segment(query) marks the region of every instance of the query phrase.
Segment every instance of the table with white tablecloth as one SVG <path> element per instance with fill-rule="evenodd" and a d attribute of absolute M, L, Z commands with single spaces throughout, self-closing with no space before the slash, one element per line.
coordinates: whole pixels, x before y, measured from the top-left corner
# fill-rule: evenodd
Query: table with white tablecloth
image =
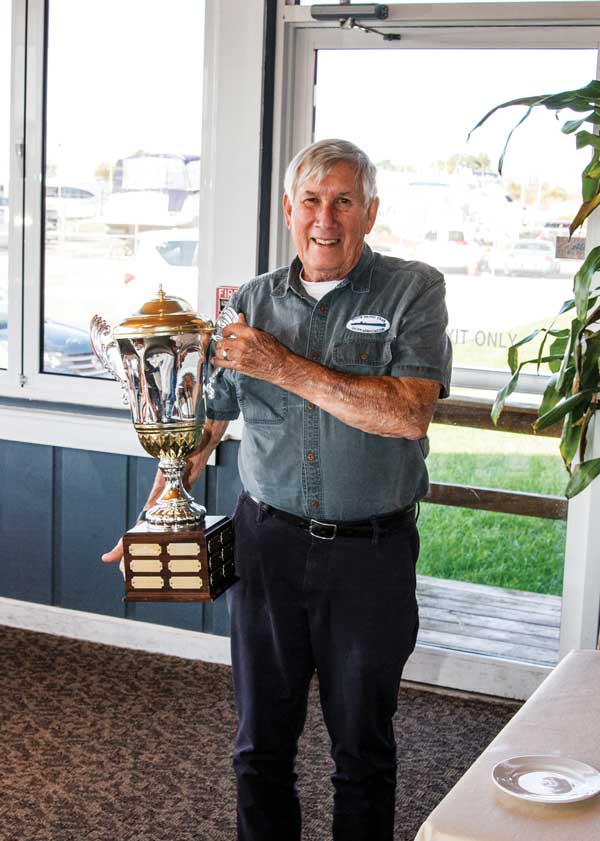
<path fill-rule="evenodd" d="M 425 821 L 414 841 L 600 841 L 600 795 L 574 803 L 536 803 L 515 798 L 497 787 L 492 780 L 492 769 L 499 762 L 511 757 L 529 755 L 547 755 L 578 760 L 600 769 L 600 651 L 580 650 L 570 652 L 551 673 Z"/>

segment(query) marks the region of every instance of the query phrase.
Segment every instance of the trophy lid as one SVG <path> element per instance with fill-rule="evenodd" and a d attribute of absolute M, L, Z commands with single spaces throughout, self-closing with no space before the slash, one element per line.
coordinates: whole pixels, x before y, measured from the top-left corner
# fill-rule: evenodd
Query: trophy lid
<path fill-rule="evenodd" d="M 113 330 L 113 338 L 126 338 L 189 333 L 214 333 L 214 326 L 211 321 L 203 318 L 196 313 L 188 302 L 180 298 L 166 295 L 161 284 L 156 297 L 144 303 L 137 312 L 120 322 Z"/>

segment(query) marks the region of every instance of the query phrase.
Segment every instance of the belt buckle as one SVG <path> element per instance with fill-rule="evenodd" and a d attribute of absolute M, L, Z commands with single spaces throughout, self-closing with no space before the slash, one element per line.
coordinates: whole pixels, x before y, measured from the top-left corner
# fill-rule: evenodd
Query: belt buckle
<path fill-rule="evenodd" d="M 324 523 L 311 518 L 310 520 L 309 531 L 310 535 L 317 538 L 325 540 L 331 540 L 335 539 L 337 531 L 337 524 L 331 523 Z M 314 529 L 325 530 L 326 533 L 319 533 Z M 330 529 L 330 533 L 326 531 Z"/>

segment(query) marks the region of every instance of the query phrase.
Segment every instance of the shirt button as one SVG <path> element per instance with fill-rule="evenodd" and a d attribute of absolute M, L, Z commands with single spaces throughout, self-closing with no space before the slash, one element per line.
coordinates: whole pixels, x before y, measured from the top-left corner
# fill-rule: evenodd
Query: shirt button
<path fill-rule="evenodd" d="M 323 315 L 327 313 L 327 306 L 325 305 L 321 305 L 319 308 L 319 312 Z"/>
<path fill-rule="evenodd" d="M 320 355 L 318 352 L 315 351 L 310 354 L 310 359 L 314 361 L 318 360 Z"/>
<path fill-rule="evenodd" d="M 312 500 L 310 503 L 311 508 L 316 508 L 319 506 L 319 502 L 316 500 Z"/>
<path fill-rule="evenodd" d="M 310 411 L 311 410 L 315 409 L 315 404 L 311 402 L 309 402 L 307 403 L 307 407 Z"/>
<path fill-rule="evenodd" d="M 368 360 L 369 356 L 368 353 L 361 353 L 359 357 L 360 359 L 364 361 Z"/>
<path fill-rule="evenodd" d="M 306 457 L 308 461 L 314 461 L 316 458 L 315 454 L 311 452 L 309 452 Z"/>

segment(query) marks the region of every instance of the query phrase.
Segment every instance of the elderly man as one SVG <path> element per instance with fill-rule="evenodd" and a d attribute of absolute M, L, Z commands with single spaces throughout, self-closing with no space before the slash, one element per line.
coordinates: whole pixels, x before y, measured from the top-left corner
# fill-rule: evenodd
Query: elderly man
<path fill-rule="evenodd" d="M 233 760 L 238 784 L 238 841 L 300 841 L 300 808 L 295 786 L 294 759 L 305 718 L 309 685 L 315 670 L 335 764 L 333 832 L 334 841 L 393 841 L 396 753 L 392 723 L 403 665 L 414 648 L 418 625 L 414 575 L 419 541 L 415 523 L 415 505 L 428 489 L 426 432 L 438 397 L 448 394 L 451 361 L 442 275 L 430 266 L 375 254 L 363 241 L 374 225 L 378 207 L 374 166 L 361 150 L 345 140 L 322 140 L 299 152 L 286 173 L 283 209 L 298 255 L 289 266 L 246 282 L 233 297 L 239 320 L 225 329 L 212 363 L 224 370 L 200 447 L 190 458 L 189 481 L 195 480 L 232 419 L 242 412 L 245 424 L 238 458 L 244 491 L 234 514 L 239 581 L 228 593 L 235 692 L 239 723 Z M 146 507 L 154 503 L 162 483 L 158 477 Z M 103 557 L 110 561 L 120 558 L 119 547 Z"/>

